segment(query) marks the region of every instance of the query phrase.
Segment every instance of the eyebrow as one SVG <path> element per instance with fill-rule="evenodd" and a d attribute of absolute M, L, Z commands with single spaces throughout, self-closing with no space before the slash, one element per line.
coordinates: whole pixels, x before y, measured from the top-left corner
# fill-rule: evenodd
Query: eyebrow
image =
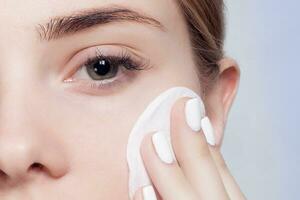
<path fill-rule="evenodd" d="M 129 21 L 150 25 L 159 29 L 165 32 L 165 27 L 157 20 L 148 16 L 142 14 L 130 9 L 118 6 L 112 6 L 110 7 L 98 8 L 86 10 L 78 11 L 75 13 L 68 16 L 60 16 L 50 19 L 50 21 L 44 24 L 38 24 L 36 27 L 40 40 L 44 40 L 48 41 L 60 38 L 64 36 L 77 33 L 86 29 L 94 27 L 98 25 L 102 25 L 114 22 Z"/>

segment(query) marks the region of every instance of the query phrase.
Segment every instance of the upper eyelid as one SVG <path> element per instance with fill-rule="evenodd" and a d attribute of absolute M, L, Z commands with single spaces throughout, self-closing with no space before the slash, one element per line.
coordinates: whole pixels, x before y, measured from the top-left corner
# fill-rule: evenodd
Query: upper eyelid
<path fill-rule="evenodd" d="M 64 80 L 74 73 L 78 68 L 79 67 L 85 63 L 88 58 L 94 58 L 95 56 L 96 49 L 102 49 L 101 52 L 105 52 L 106 51 L 111 53 L 104 53 L 104 56 L 108 55 L 116 57 L 118 56 L 120 51 L 124 51 L 125 48 L 127 50 L 125 51 L 130 51 L 130 55 L 134 54 L 133 55 L 136 59 L 140 59 L 144 61 L 143 65 L 149 65 L 150 59 L 144 58 L 140 58 L 141 56 L 136 54 L 134 51 L 130 50 L 127 48 L 122 46 L 106 45 L 97 45 L 99 46 L 94 46 L 82 49 L 80 51 L 76 52 L 74 56 L 71 56 L 71 57 L 67 63 L 65 68 L 62 73 L 63 74 L 62 81 Z"/>
<path fill-rule="evenodd" d="M 123 48 L 116 53 L 114 54 L 103 54 L 100 48 L 96 48 L 96 52 L 94 56 L 92 58 L 88 58 L 88 60 L 84 63 L 86 64 L 90 64 L 98 59 L 103 59 L 105 58 L 110 60 L 111 61 L 115 62 L 115 64 L 129 64 L 131 65 L 132 69 L 141 69 L 141 70 L 148 66 L 149 58 L 148 60 L 143 58 L 136 58 L 139 57 L 135 55 L 131 55 L 134 54 L 128 51 L 130 50 L 126 50 Z M 127 67 L 129 66 L 124 66 Z"/>
<path fill-rule="evenodd" d="M 128 57 L 134 61 L 141 63 L 138 61 L 142 60 L 142 58 L 138 59 L 136 55 L 131 55 L 134 53 L 128 52 L 130 50 L 125 50 L 124 48 L 120 47 L 113 47 L 117 49 L 118 50 L 109 51 L 105 53 L 105 48 L 101 48 L 98 46 L 93 48 L 92 48 L 91 52 L 93 53 L 89 54 L 83 55 L 84 59 L 83 57 L 80 62 L 77 62 L 77 65 L 81 65 L 86 64 L 90 59 L 90 61 L 94 61 L 98 59 L 99 58 L 107 58 L 112 60 L 116 60 L 117 58 L 124 57 Z"/>

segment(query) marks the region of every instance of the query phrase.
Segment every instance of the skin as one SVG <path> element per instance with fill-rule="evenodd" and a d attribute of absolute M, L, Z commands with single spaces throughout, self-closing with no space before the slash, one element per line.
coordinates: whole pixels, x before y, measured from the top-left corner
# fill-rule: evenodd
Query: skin
<path fill-rule="evenodd" d="M 77 199 L 128 199 L 128 176 L 126 158 L 126 148 L 128 136 L 133 125 L 146 106 L 159 94 L 169 88 L 178 85 L 188 87 L 200 94 L 201 85 L 195 72 L 197 68 L 193 60 L 186 25 L 174 1 L 165 1 L 155 0 L 149 1 L 133 0 L 129 1 L 113 0 L 77 0 L 75 5 L 72 0 L 56 1 L 44 1 L 30 0 L 22 2 L 15 0 L 0 0 L 0 60 L 0 171 L 0 200 L 20 199 L 24 200 Z M 159 195 L 167 200 L 174 199 L 172 195 L 192 199 L 196 196 L 214 199 L 240 199 L 244 198 L 226 167 L 220 151 L 224 128 L 230 108 L 237 90 L 239 79 L 238 65 L 231 58 L 225 58 L 220 61 L 220 72 L 217 83 L 213 86 L 205 100 L 206 108 L 213 125 L 218 145 L 210 148 L 205 142 L 202 133 L 195 135 L 189 134 L 182 117 L 184 99 L 177 102 L 172 113 L 174 122 L 181 125 L 172 129 L 173 144 L 176 156 L 180 157 L 179 162 L 184 160 L 187 151 L 194 153 L 196 159 L 190 160 L 189 165 L 179 167 L 178 163 L 168 166 L 159 161 L 151 144 L 150 135 L 144 141 L 143 158 Z M 75 83 L 62 82 L 69 77 L 67 72 L 84 62 L 83 54 L 93 51 L 94 46 L 112 53 L 124 48 L 130 54 L 135 53 L 140 58 L 149 60 L 152 68 L 138 72 L 134 77 L 123 82 L 116 86 L 97 91 L 88 87 L 80 87 Z M 50 17 L 67 15 L 79 10 L 107 6 L 112 4 L 119 5 L 145 13 L 159 21 L 167 29 L 163 32 L 154 27 L 133 22 L 120 22 L 103 25 L 51 41 L 40 41 L 35 28 L 36 24 L 46 22 Z M 182 177 L 190 167 L 195 178 L 192 185 L 185 184 L 192 179 Z M 162 179 L 161 172 L 165 172 L 172 179 L 172 183 Z M 139 190 L 136 199 L 143 199 Z M 195 182 L 204 187 L 194 187 Z M 215 182 L 217 187 L 210 187 Z"/>

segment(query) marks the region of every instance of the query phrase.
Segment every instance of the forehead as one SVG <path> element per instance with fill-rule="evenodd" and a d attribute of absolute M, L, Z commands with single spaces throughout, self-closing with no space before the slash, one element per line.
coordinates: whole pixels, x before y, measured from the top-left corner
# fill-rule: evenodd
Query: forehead
<path fill-rule="evenodd" d="M 49 0 L 45 1 L 37 0 L 28 0 L 24 1 L 14 0 L 0 0 L 1 7 L 0 8 L 0 23 L 9 29 L 10 28 L 27 30 L 31 30 L 33 26 L 39 23 L 47 22 L 48 19 L 58 16 L 62 16 L 69 15 L 84 9 L 89 9 L 105 7 L 117 5 L 132 9 L 152 17 L 160 22 L 169 29 L 175 26 L 175 21 L 178 27 L 178 20 L 181 19 L 177 5 L 175 0 L 127 0 L 63 0 L 65 1 L 57 0 Z"/>

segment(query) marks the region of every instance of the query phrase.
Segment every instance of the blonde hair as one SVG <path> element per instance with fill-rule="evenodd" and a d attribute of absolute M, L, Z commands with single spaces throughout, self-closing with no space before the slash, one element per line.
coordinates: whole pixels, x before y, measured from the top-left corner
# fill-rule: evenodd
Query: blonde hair
<path fill-rule="evenodd" d="M 203 89 L 207 89 L 214 82 L 216 78 L 219 73 L 219 69 L 218 62 L 223 56 L 224 31 L 225 27 L 224 22 L 224 4 L 223 0 L 178 0 L 178 3 L 184 15 L 189 30 L 192 47 L 196 64 L 198 66 L 199 78 L 204 86 Z"/>

